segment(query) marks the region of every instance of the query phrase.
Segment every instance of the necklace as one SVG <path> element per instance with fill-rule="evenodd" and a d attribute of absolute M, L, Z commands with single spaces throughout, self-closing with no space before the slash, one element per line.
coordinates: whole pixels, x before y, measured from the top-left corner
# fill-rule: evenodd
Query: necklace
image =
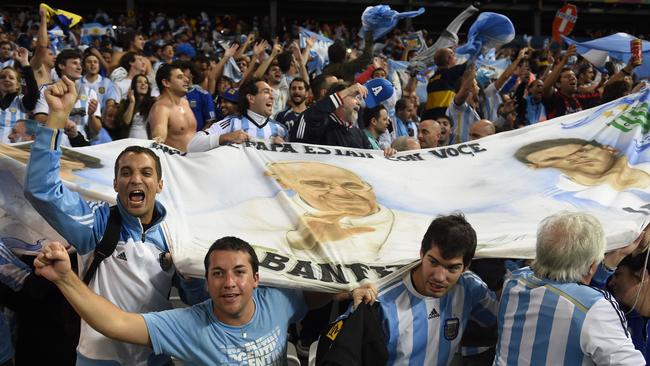
<path fill-rule="evenodd" d="M 175 103 L 173 100 L 173 99 L 170 98 L 172 102 L 172 104 L 173 104 L 177 107 L 181 114 L 185 114 L 185 111 L 182 105 L 181 106 L 181 102 L 179 99 L 179 103 Z"/>

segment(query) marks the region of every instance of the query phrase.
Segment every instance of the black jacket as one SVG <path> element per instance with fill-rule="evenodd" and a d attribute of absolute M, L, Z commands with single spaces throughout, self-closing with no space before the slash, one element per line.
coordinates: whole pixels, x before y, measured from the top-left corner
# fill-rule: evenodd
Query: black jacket
<path fill-rule="evenodd" d="M 314 104 L 304 111 L 298 123 L 293 125 L 290 132 L 290 141 L 295 142 L 323 145 L 339 146 L 352 148 L 373 149 L 363 131 L 354 126 L 346 126 L 333 112 L 343 104 L 342 99 L 335 93 L 324 98 Z"/>
<path fill-rule="evenodd" d="M 388 353 L 386 345 L 386 338 L 379 317 L 379 304 L 369 305 L 361 303 L 359 307 L 346 318 L 337 320 L 323 332 L 319 340 L 316 358 L 316 366 L 326 366 L 385 365 L 388 359 Z"/>

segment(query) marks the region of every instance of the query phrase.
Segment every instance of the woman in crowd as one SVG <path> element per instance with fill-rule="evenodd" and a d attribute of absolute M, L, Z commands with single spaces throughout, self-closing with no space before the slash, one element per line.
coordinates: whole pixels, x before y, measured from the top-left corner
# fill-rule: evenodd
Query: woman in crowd
<path fill-rule="evenodd" d="M 117 113 L 115 117 L 117 126 L 121 126 L 121 137 L 148 139 L 150 138 L 150 131 L 146 122 L 152 105 L 155 100 L 151 96 L 151 88 L 148 79 L 143 73 L 134 77 L 126 99 L 121 101 Z"/>
<path fill-rule="evenodd" d="M 31 67 L 28 61 L 28 51 L 24 48 L 20 48 L 14 55 L 16 63 L 20 65 L 25 81 L 26 87 L 25 94 L 21 94 L 21 73 L 12 67 L 6 67 L 0 70 L 0 143 L 10 143 L 8 137 L 16 121 L 27 118 L 29 112 L 34 109 L 39 97 L 39 90 Z"/>

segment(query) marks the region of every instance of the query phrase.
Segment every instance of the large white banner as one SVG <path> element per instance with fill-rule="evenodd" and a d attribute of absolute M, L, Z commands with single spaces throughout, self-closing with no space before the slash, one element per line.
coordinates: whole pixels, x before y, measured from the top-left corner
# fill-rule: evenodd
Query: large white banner
<path fill-rule="evenodd" d="M 162 160 L 164 188 L 159 198 L 169 211 L 165 229 L 176 266 L 185 274 L 203 276 L 203 256 L 214 240 L 229 235 L 240 237 L 254 245 L 261 261 L 262 283 L 318 290 L 346 290 L 364 279 L 377 280 L 418 258 L 421 239 L 433 217 L 462 211 L 478 233 L 478 257 L 533 258 L 537 225 L 542 218 L 561 210 L 586 210 L 597 216 L 605 228 L 609 249 L 623 246 L 634 239 L 647 222 L 650 213 L 649 90 L 597 108 L 473 142 L 429 150 L 405 152 L 386 159 L 380 151 L 296 144 L 271 145 L 260 141 L 221 147 L 205 153 L 185 154 L 149 141 L 129 139 L 94 147 L 80 148 L 64 153 L 66 160 L 62 174 L 68 187 L 89 199 L 116 201 L 112 186 L 114 158 L 126 145 L 152 146 Z M 0 145 L 0 209 L 0 235 L 20 235 L 26 226 L 28 239 L 56 235 L 21 196 L 27 153 L 14 146 Z"/>

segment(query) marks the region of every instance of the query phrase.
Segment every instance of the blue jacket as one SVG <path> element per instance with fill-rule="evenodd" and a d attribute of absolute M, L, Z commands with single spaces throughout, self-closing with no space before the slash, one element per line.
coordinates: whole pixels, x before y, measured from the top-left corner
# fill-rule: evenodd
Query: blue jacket
<path fill-rule="evenodd" d="M 163 229 L 166 211 L 160 202 L 155 203 L 154 223 L 145 232 L 138 218 L 129 214 L 118 201 L 117 205 L 122 218 L 122 225 L 117 246 L 113 254 L 103 261 L 89 285 L 93 291 L 103 296 L 125 311 L 141 313 L 169 309 L 171 305 L 168 298 L 173 281 L 178 287 L 183 300 L 189 303 L 197 303 L 207 298 L 202 281 L 198 280 L 188 282 L 179 280 L 174 268 L 163 269 L 159 263 L 160 254 L 169 251 Z M 73 246 L 77 249 L 79 257 L 79 271 L 82 276 L 91 262 L 95 247 L 100 241 L 107 226 L 110 207 L 106 201 L 85 201 L 79 194 L 68 189 L 59 178 L 61 152 L 60 141 L 63 131 L 39 126 L 32 149 L 24 184 L 26 197 L 47 222 Z M 152 356 L 150 349 L 113 341 L 100 335 L 83 323 L 78 352 L 81 360 L 114 360 L 124 364 L 140 364 Z M 163 364 L 166 357 L 150 364 Z"/>

